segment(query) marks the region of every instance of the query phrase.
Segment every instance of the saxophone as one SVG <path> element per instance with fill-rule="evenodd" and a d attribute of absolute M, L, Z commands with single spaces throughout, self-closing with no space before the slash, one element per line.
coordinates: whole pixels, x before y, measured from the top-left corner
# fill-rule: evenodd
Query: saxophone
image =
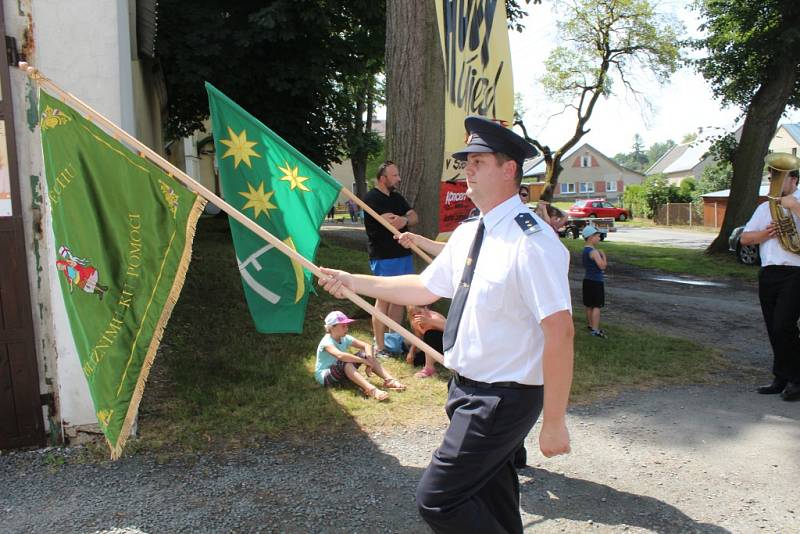
<path fill-rule="evenodd" d="M 800 168 L 800 159 L 788 153 L 771 153 L 766 156 L 765 160 L 770 176 L 770 184 L 768 196 L 770 212 L 777 231 L 779 242 L 783 249 L 791 253 L 800 254 L 800 238 L 793 217 L 790 212 L 780 205 L 780 198 L 783 194 L 783 184 L 790 171 Z"/>

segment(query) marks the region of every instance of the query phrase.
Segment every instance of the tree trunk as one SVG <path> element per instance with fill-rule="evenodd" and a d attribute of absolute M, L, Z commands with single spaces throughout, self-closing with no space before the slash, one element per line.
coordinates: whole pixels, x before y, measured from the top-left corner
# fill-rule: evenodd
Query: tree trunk
<path fill-rule="evenodd" d="M 353 154 L 351 161 L 351 165 L 353 170 L 355 189 L 354 193 L 358 198 L 362 198 L 366 192 L 366 176 L 367 158 L 366 154 Z"/>
<path fill-rule="evenodd" d="M 540 197 L 541 201 L 551 202 L 553 197 L 556 193 L 556 189 L 558 185 L 558 180 L 563 169 L 560 164 L 561 158 L 561 154 L 559 150 L 555 154 L 551 155 L 551 158 L 545 160 L 546 168 L 544 180 L 546 184 L 544 189 Z"/>
<path fill-rule="evenodd" d="M 607 61 L 604 61 L 599 72 L 597 84 L 584 90 L 581 96 L 577 114 L 578 118 L 572 137 L 558 149 L 549 154 L 545 153 L 546 172 L 545 177 L 546 186 L 540 198 L 544 201 L 550 202 L 556 193 L 559 178 L 563 169 L 561 162 L 563 158 L 590 130 L 584 128 L 586 124 L 592 116 L 593 110 L 600 95 L 609 65 Z M 589 100 L 584 109 L 584 101 L 588 94 Z"/>
<path fill-rule="evenodd" d="M 363 139 L 370 134 L 372 127 L 372 90 L 374 82 L 374 78 L 367 75 L 356 100 L 355 135 Z M 361 199 L 366 192 L 366 173 L 367 163 L 369 155 L 364 141 L 356 144 L 356 149 L 352 151 L 350 158 L 354 177 L 355 189 L 354 193 Z M 366 111 L 367 115 L 366 121 L 361 120 Z"/>
<path fill-rule="evenodd" d="M 748 108 L 742 131 L 742 135 L 733 159 L 733 175 L 730 195 L 722 226 L 718 235 L 705 251 L 709 253 L 721 253 L 728 251 L 728 240 L 731 233 L 735 228 L 744 224 L 749 220 L 756 206 L 764 165 L 763 159 L 767 153 L 770 142 L 797 80 L 797 70 L 785 66 L 793 64 L 781 57 L 773 63 L 781 67 L 770 70 L 775 75 L 764 82 L 754 96 Z"/>
<path fill-rule="evenodd" d="M 397 164 L 401 175 L 400 191 L 419 215 L 420 222 L 414 231 L 433 238 L 438 232 L 439 197 L 444 145 L 444 68 L 434 2 L 420 2 L 416 0 L 387 0 L 386 74 L 387 126 L 386 135 L 386 156 Z"/>
<path fill-rule="evenodd" d="M 544 181 L 547 183 L 540 198 L 544 201 L 550 202 L 555 194 L 558 187 L 559 177 L 563 170 L 561 163 L 564 156 L 587 132 L 583 132 L 582 126 L 576 130 L 572 138 L 568 141 L 560 148 L 549 155 L 551 156 L 545 158 L 546 169 Z"/>

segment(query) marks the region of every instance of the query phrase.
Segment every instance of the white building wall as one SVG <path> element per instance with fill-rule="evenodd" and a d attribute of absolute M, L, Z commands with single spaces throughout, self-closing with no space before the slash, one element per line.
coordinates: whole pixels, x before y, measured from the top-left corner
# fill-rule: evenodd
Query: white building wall
<path fill-rule="evenodd" d="M 355 188 L 355 180 L 351 160 L 347 159 L 341 163 L 331 163 L 330 174 L 343 187 L 354 193 Z M 340 193 L 337 199 L 336 203 L 344 203 L 349 198 L 344 193 Z"/>
<path fill-rule="evenodd" d="M 769 146 L 769 150 L 773 152 L 784 152 L 796 155 L 800 155 L 800 145 L 786 130 L 782 125 L 776 133 Z"/>
<path fill-rule="evenodd" d="M 36 2 L 21 0 L 2 0 L 6 19 L 6 34 L 15 39 L 23 58 L 64 89 L 72 93 L 96 110 L 135 135 L 129 32 L 128 0 L 40 0 Z M 22 204 L 37 349 L 39 360 L 40 389 L 43 393 L 54 392 L 59 414 L 49 422 L 74 430 L 81 426 L 97 424 L 86 384 L 73 343 L 68 333 L 68 322 L 56 271 L 51 268 L 56 258 L 45 194 L 46 185 L 38 127 L 36 123 L 37 105 L 36 91 L 27 77 L 20 72 L 12 70 L 12 89 Z"/>

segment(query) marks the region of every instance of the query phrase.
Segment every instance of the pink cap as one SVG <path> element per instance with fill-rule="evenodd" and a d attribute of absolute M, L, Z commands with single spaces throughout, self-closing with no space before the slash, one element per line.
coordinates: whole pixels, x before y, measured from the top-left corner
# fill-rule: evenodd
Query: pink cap
<path fill-rule="evenodd" d="M 329 313 L 325 318 L 324 323 L 326 327 L 330 327 L 339 324 L 348 324 L 354 322 L 354 320 L 349 318 L 342 312 L 337 310 Z"/>

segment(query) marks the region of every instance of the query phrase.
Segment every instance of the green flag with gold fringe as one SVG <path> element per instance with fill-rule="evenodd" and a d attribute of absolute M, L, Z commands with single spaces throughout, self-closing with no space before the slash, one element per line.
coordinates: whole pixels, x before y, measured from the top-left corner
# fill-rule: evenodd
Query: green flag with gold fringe
<path fill-rule="evenodd" d="M 319 229 L 325 216 L 338 197 L 341 185 L 271 130 L 210 84 L 206 83 L 221 186 L 225 200 L 310 261 L 314 261 L 319 241 Z M 313 288 L 312 274 L 236 221 L 230 220 L 231 231 L 248 307 L 258 331 L 264 333 L 301 333 L 309 291 Z"/>
<path fill-rule="evenodd" d="M 164 329 L 180 292 L 189 263 L 195 226 L 206 202 L 155 165 L 110 136 L 63 102 L 41 90 L 39 106 L 41 132 L 50 210 L 57 254 L 54 268 L 60 281 L 71 333 L 91 395 L 99 424 L 111 449 L 112 459 L 120 456 L 136 415 L 147 377 Z"/>

